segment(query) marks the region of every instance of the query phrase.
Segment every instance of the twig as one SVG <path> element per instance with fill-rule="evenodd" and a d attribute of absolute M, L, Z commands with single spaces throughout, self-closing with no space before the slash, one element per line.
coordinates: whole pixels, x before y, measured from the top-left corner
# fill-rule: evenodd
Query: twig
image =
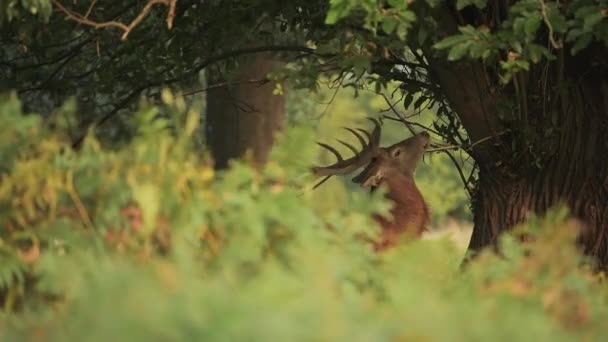
<path fill-rule="evenodd" d="M 336 82 L 339 78 L 339 83 L 335 90 L 321 115 L 320 114 L 319 118 L 324 117 L 327 112 L 330 106 L 333 102 L 342 86 L 344 79 L 346 76 L 347 75 L 343 75 L 343 76 L 336 79 Z"/>
<path fill-rule="evenodd" d="M 176 0 L 149 0 L 148 2 L 141 11 L 128 25 L 121 22 L 113 20 L 104 22 L 98 22 L 88 19 L 88 17 L 96 1 L 93 2 L 84 16 L 78 13 L 73 12 L 65 7 L 57 0 L 52 0 L 53 4 L 69 18 L 81 24 L 93 27 L 93 28 L 98 29 L 109 27 L 114 27 L 123 31 L 123 35 L 121 36 L 121 40 L 125 41 L 130 33 L 149 13 L 155 5 L 164 5 L 170 8 L 167 17 L 167 25 L 169 29 L 171 29 L 175 15 Z"/>
<path fill-rule="evenodd" d="M 552 46 L 556 49 L 561 49 L 563 46 L 561 41 L 559 42 L 555 40 L 554 35 L 554 31 L 552 26 L 548 17 L 547 8 L 546 4 L 542 0 L 538 0 L 540 5 L 541 13 L 544 22 L 548 29 L 549 33 L 549 40 Z"/>
<path fill-rule="evenodd" d="M 270 81 L 267 77 L 263 79 L 256 79 L 248 80 L 233 82 L 224 82 L 211 85 L 207 87 L 194 90 L 184 93 L 183 96 L 190 96 L 199 93 L 208 91 L 216 88 L 220 88 L 226 86 L 231 86 L 243 84 L 254 84 L 263 85 L 269 82 Z"/>
<path fill-rule="evenodd" d="M 208 66 L 226 59 L 248 54 L 263 52 L 274 52 L 278 51 L 299 52 L 310 54 L 315 54 L 315 50 L 307 47 L 292 45 L 285 45 L 283 46 L 264 46 L 240 49 L 226 52 L 209 58 L 196 65 L 186 73 L 172 78 L 148 83 L 139 87 L 132 91 L 126 96 L 121 101 L 113 110 L 103 116 L 94 126 L 98 126 L 107 121 L 115 115 L 132 100 L 143 91 L 146 89 L 159 86 L 172 84 L 180 81 L 192 73 L 197 72 Z M 73 142 L 72 147 L 78 147 L 87 135 L 85 133 Z"/>
<path fill-rule="evenodd" d="M 97 1 L 98 0 L 93 0 L 90 5 L 87 11 L 84 16 L 85 20 L 89 16 Z"/>
<path fill-rule="evenodd" d="M 492 139 L 505 134 L 511 130 L 508 129 L 506 129 L 502 131 L 490 136 L 480 139 L 473 143 L 467 148 L 472 149 L 475 147 L 475 146 L 484 142 Z"/>
<path fill-rule="evenodd" d="M 456 159 L 449 151 L 445 151 L 445 152 L 451 160 L 456 168 L 465 188 L 470 198 L 472 195 L 472 190 L 469 186 L 469 182 L 465 177 L 461 167 L 458 163 Z"/>
<path fill-rule="evenodd" d="M 462 148 L 461 146 L 455 145 L 435 145 L 438 147 L 426 149 L 425 152 L 438 152 L 445 151 L 456 150 Z"/>
<path fill-rule="evenodd" d="M 407 127 L 410 132 L 410 133 L 415 134 L 415 133 L 411 126 L 409 121 L 406 120 L 406 118 L 402 117 L 400 113 L 396 110 L 394 106 L 390 101 L 384 94 L 380 93 L 379 95 L 381 95 L 390 108 L 403 124 Z M 383 116 L 389 119 L 391 119 L 391 117 L 384 115 Z"/>
<path fill-rule="evenodd" d="M 419 123 L 403 119 L 404 118 L 397 118 L 387 115 L 383 115 L 382 117 L 387 119 L 390 120 L 400 122 L 405 124 L 408 128 L 412 134 L 417 134 L 408 126 L 407 125 L 416 126 L 423 129 L 424 130 L 431 132 L 441 137 L 444 137 L 440 133 L 430 128 Z"/>
<path fill-rule="evenodd" d="M 169 10 L 166 21 L 168 29 L 172 29 L 173 23 L 175 16 L 176 8 L 176 4 L 177 0 L 170 0 L 169 3 Z"/>
<path fill-rule="evenodd" d="M 427 149 L 426 152 L 434 152 L 450 150 L 455 149 L 462 149 L 469 152 L 477 145 L 489 140 L 495 138 L 504 134 L 508 132 L 510 130 L 506 129 L 494 135 L 489 136 L 481 139 L 475 142 L 468 146 L 454 145 L 450 145 L 440 146 L 436 148 Z"/>

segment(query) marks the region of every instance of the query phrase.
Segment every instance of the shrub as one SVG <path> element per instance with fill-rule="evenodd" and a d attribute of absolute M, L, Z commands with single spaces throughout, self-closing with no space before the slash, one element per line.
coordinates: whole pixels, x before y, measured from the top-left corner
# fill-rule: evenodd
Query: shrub
<path fill-rule="evenodd" d="M 360 237 L 377 233 L 369 214 L 388 212 L 381 191 L 371 196 L 361 192 L 347 193 L 347 199 L 318 207 L 316 193 L 309 191 L 308 167 L 314 160 L 310 128 L 291 128 L 281 137 L 266 168 L 257 171 L 245 162 L 234 163 L 228 171 L 216 175 L 206 154 L 195 149 L 191 141 L 197 131 L 198 113 L 185 109 L 181 101 L 165 94 L 167 115 L 161 116 L 157 108 L 145 107 L 133 116 L 137 133 L 128 143 L 112 149 L 102 146 L 91 133 L 79 151 L 71 150 L 65 112 L 45 122 L 38 115 L 23 115 L 14 95 L 0 101 L 0 153 L 3 161 L 0 185 L 0 284 L 4 311 L 0 331 L 1 340 L 216 340 L 220 341 L 317 340 L 598 340 L 608 332 L 608 293 L 601 278 L 594 274 L 575 248 L 576 224 L 569 222 L 563 209 L 537 219 L 501 239 L 501 255 L 487 251 L 461 269 L 462 252 L 448 240 L 410 242 L 383 255 L 375 255 Z M 530 237 L 525 244 L 517 242 L 522 230 Z"/>

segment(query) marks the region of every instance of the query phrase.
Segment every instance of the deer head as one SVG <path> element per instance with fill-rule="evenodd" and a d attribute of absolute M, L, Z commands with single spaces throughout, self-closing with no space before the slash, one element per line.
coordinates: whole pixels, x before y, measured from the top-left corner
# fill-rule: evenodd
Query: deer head
<path fill-rule="evenodd" d="M 371 134 L 362 129 L 345 128 L 357 137 L 363 147 L 360 152 L 353 146 L 343 141 L 337 141 L 349 148 L 355 155 L 345 160 L 335 148 L 323 143 L 317 143 L 332 152 L 338 160 L 332 165 L 321 167 L 314 167 L 312 171 L 316 176 L 326 176 L 314 187 L 316 188 L 332 176 L 349 174 L 359 168 L 365 166 L 363 170 L 356 176 L 352 180 L 364 187 L 377 187 L 384 179 L 398 175 L 404 175 L 412 178 L 415 169 L 430 141 L 430 136 L 426 131 L 387 147 L 379 147 L 381 131 L 381 122 L 375 119 L 371 119 L 374 123 L 374 128 Z M 363 135 L 367 136 L 367 142 Z"/>

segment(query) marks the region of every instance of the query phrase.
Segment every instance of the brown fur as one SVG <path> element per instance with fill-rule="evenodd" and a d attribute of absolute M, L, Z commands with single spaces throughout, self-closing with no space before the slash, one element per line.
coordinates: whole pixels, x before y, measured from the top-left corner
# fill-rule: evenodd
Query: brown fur
<path fill-rule="evenodd" d="M 379 216 L 374 217 L 382 228 L 382 233 L 379 241 L 374 242 L 375 250 L 380 251 L 396 245 L 404 235 L 413 238 L 420 238 L 429 221 L 429 209 L 421 193 L 414 182 L 414 171 L 428 145 L 429 137 L 427 133 L 422 133 L 386 148 L 381 149 L 379 153 L 360 174 L 353 179 L 354 182 L 359 183 L 364 187 L 369 187 L 373 189 L 380 185 L 385 185 L 387 189 L 387 197 L 395 203 L 390 211 L 391 219 Z"/>
<path fill-rule="evenodd" d="M 395 203 L 390 212 L 392 218 L 387 218 L 376 215 L 374 218 L 382 228 L 382 233 L 379 241 L 374 242 L 374 248 L 378 251 L 386 249 L 396 245 L 403 236 L 414 238 L 419 238 L 425 230 L 429 220 L 429 209 L 422 195 L 416 185 L 412 177 L 408 177 L 404 175 L 397 174 L 391 177 L 383 179 L 381 183 L 386 185 L 388 189 L 387 197 Z"/>
<path fill-rule="evenodd" d="M 367 144 L 362 136 L 352 129 L 347 129 L 355 135 L 361 142 L 364 150 L 349 159 L 343 159 L 337 150 L 328 145 L 319 143 L 323 147 L 335 154 L 338 159 L 337 163 L 324 167 L 314 167 L 313 172 L 317 175 L 326 177 L 314 187 L 317 187 L 333 175 L 342 175 L 347 174 L 363 166 L 366 166 L 357 176 L 353 178 L 353 182 L 358 183 L 363 187 L 369 187 L 373 189 L 384 184 L 388 189 L 387 197 L 394 202 L 389 218 L 378 216 L 373 217 L 383 229 L 379 241 L 373 241 L 375 250 L 380 251 L 395 245 L 404 234 L 416 238 L 421 236 L 429 220 L 429 210 L 414 180 L 414 172 L 430 141 L 429 133 L 423 132 L 385 148 L 379 147 L 381 128 L 381 121 L 371 119 L 376 124 L 372 134 L 366 133 L 369 139 Z M 339 141 L 352 150 L 356 149 L 345 142 Z"/>

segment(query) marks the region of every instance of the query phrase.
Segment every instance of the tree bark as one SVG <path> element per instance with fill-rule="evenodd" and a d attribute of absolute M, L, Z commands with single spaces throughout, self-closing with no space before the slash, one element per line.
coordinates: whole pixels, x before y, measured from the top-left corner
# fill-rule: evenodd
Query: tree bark
<path fill-rule="evenodd" d="M 495 137 L 475 146 L 471 153 L 479 168 L 479 178 L 472 200 L 474 227 L 469 247 L 472 254 L 487 246 L 495 246 L 501 233 L 525 221 L 529 213 L 542 214 L 556 205 L 566 204 L 572 216 L 581 220 L 585 228 L 579 239 L 583 251 L 596 259 L 598 268 L 608 269 L 608 140 L 604 137 L 608 128 L 608 73 L 603 62 L 608 54 L 605 47 L 594 47 L 574 57 L 558 50 L 558 61 L 531 67 L 529 72 L 522 72 L 516 75 L 512 83 L 506 86 L 488 83 L 488 80 L 498 79 L 487 73 L 496 72 L 478 63 L 466 62 L 450 63 L 440 59 L 429 58 L 434 78 L 442 89 L 453 110 L 457 113 L 472 142 L 496 135 L 497 130 L 507 130 L 507 134 Z M 503 110 L 505 103 L 511 105 L 507 111 Z"/>
<path fill-rule="evenodd" d="M 566 204 L 574 217 L 580 219 L 585 225 L 585 229 L 580 236 L 579 241 L 585 253 L 596 258 L 599 267 L 604 268 L 608 265 L 608 243 L 607 239 L 608 225 L 608 192 L 599 175 L 604 171 L 602 167 L 597 167 L 592 170 L 578 172 L 572 168 L 559 168 L 554 164 L 534 173 L 525 174 L 514 178 L 506 178 L 482 172 L 479 178 L 478 189 L 473 203 L 474 215 L 474 229 L 468 249 L 474 253 L 487 246 L 494 246 L 501 232 L 525 221 L 530 213 L 543 214 L 550 208 L 558 204 Z"/>
<path fill-rule="evenodd" d="M 259 53 L 243 61 L 237 73 L 234 78 L 220 77 L 211 76 L 207 93 L 206 136 L 208 145 L 215 161 L 215 167 L 219 169 L 226 168 L 230 160 L 243 157 L 249 150 L 252 154 L 253 162 L 257 165 L 263 165 L 266 161 L 274 140 L 275 133 L 282 128 L 285 120 L 285 102 L 284 95 L 274 95 L 275 82 L 267 80 L 267 74 L 284 63 L 267 53 Z"/>
<path fill-rule="evenodd" d="M 539 159 L 535 166 L 531 156 L 518 149 L 511 150 L 509 156 L 504 153 L 507 149 L 503 147 L 493 160 L 479 159 L 478 164 L 480 170 L 476 193 L 473 200 L 474 228 L 469 247 L 473 253 L 488 245 L 495 245 L 500 233 L 526 220 L 529 213 L 542 214 L 555 205 L 566 204 L 572 216 L 582 221 L 585 227 L 579 238 L 580 245 L 586 254 L 595 258 L 598 268 L 608 269 L 608 144 L 604 135 L 608 127 L 608 83 L 602 79 L 588 79 L 584 81 L 571 79 L 567 80 L 568 87 L 558 96 L 554 121 L 558 124 L 552 138 L 540 139 L 532 137 L 525 140 L 536 153 Z M 527 124 L 534 133 L 536 124 L 548 129 L 547 120 L 538 120 L 544 114 L 531 112 Z M 514 138 L 512 134 L 504 143 L 512 143 Z"/>

